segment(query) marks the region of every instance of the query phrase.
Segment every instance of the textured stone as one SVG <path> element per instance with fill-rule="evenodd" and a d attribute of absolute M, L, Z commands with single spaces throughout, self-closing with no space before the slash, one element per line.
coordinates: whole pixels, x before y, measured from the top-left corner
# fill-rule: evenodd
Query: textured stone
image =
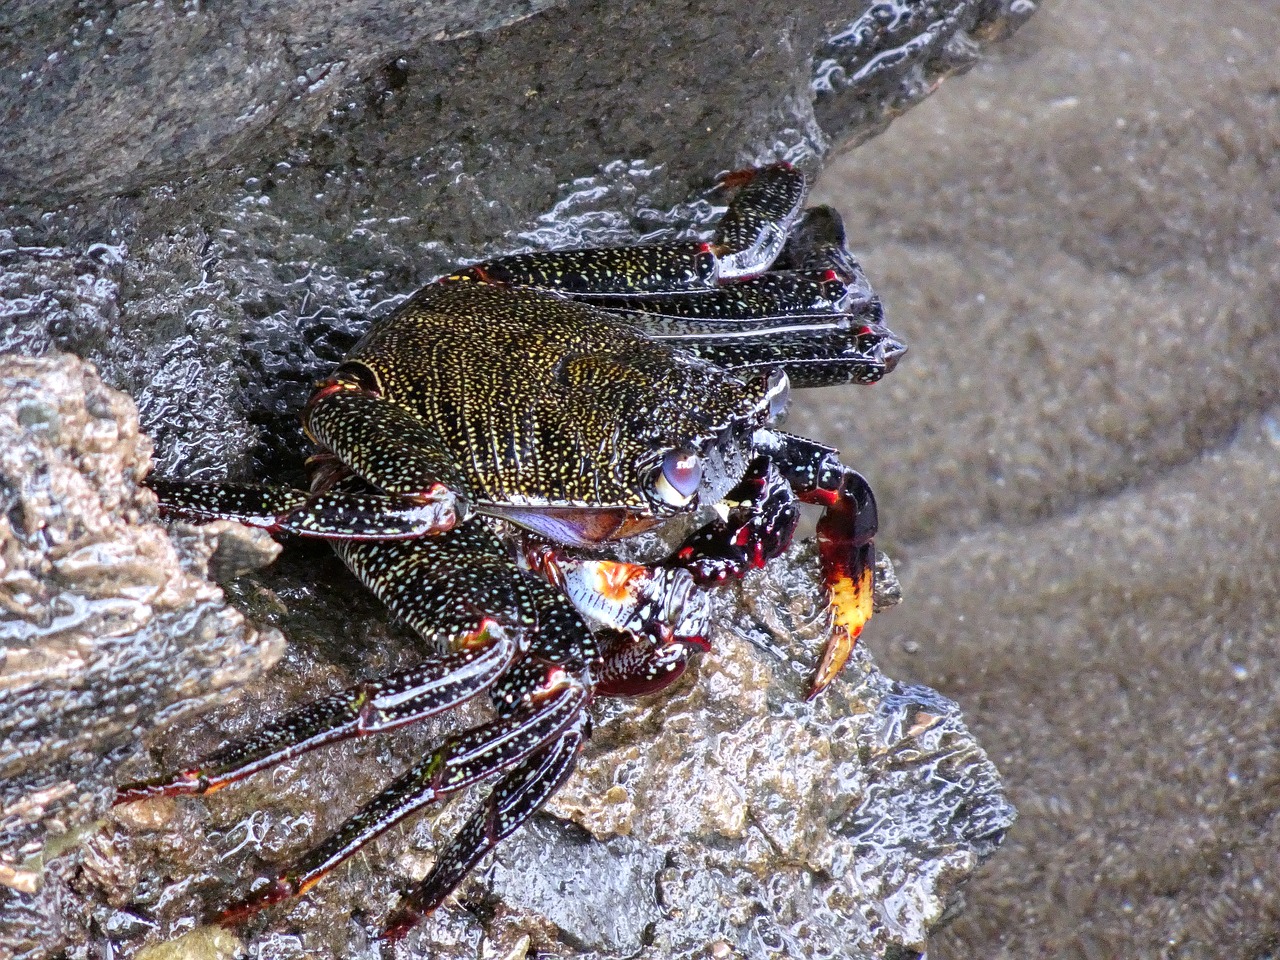
<path fill-rule="evenodd" d="M 67 895 L 65 870 L 43 871 L 44 863 L 75 846 L 85 828 L 104 813 L 113 793 L 118 761 L 156 723 L 183 721 L 278 659 L 284 640 L 277 630 L 255 628 L 204 578 L 207 561 L 217 548 L 218 529 L 193 530 L 173 541 L 155 520 L 154 497 L 138 485 L 150 466 L 150 442 L 138 431 L 136 409 L 127 397 L 102 385 L 91 366 L 72 356 L 0 359 L 0 698 L 0 945 L 16 951 L 30 944 L 33 928 L 49 938 L 82 936 L 88 918 L 79 910 L 62 911 Z M 280 549 L 265 536 L 257 541 L 257 566 L 272 560 Z"/>

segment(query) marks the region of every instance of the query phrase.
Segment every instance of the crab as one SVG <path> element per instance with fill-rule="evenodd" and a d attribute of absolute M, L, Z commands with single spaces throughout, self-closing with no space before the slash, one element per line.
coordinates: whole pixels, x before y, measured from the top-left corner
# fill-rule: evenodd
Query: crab
<path fill-rule="evenodd" d="M 831 447 L 779 431 L 791 387 L 875 382 L 892 369 L 906 348 L 884 325 L 881 306 L 848 250 L 839 216 L 829 207 L 804 208 L 805 177 L 788 163 L 729 174 L 719 185 L 732 196 L 711 241 L 510 255 L 461 269 L 424 287 L 371 329 L 308 400 L 302 424 L 319 451 L 309 460 L 310 489 L 154 482 L 164 512 L 190 520 L 233 519 L 278 533 L 326 539 L 360 580 L 427 643 L 426 661 L 304 706 L 186 769 L 119 788 L 116 803 L 210 792 L 328 743 L 400 727 L 487 695 L 494 719 L 448 738 L 317 846 L 221 913 L 227 923 L 304 892 L 372 839 L 415 811 L 488 779 L 497 784 L 383 925 L 383 936 L 395 940 L 444 901 L 482 856 L 529 818 L 570 774 L 589 731 L 593 698 L 654 693 L 680 677 L 692 654 L 709 647 L 709 588 L 766 564 L 790 545 L 802 502 L 821 505 L 817 543 L 835 627 L 809 689 L 813 698 L 836 678 L 871 612 L 877 517 L 872 489 Z M 676 547 L 638 560 L 627 546 L 674 528 Z"/>

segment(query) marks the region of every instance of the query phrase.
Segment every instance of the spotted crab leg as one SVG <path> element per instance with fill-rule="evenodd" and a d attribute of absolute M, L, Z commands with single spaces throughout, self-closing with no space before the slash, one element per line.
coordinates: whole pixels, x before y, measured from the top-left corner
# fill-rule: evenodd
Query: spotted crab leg
<path fill-rule="evenodd" d="M 795 387 L 875 382 L 893 367 L 906 348 L 884 325 L 883 311 L 860 267 L 845 246 L 845 232 L 838 213 L 827 206 L 808 209 L 768 273 L 708 290 L 692 290 L 661 296 L 603 297 L 592 302 L 632 321 L 650 337 L 694 353 L 719 366 L 736 371 L 785 369 Z"/>
<path fill-rule="evenodd" d="M 517 829 L 552 796 L 573 770 L 585 733 L 585 715 L 557 739 L 528 758 L 497 784 L 480 808 L 473 813 L 450 843 L 440 854 L 428 875 L 396 908 L 386 922 L 382 937 L 391 941 L 399 940 L 418 922 L 437 908 L 487 852 Z"/>
<path fill-rule="evenodd" d="M 601 664 L 595 675 L 595 688 L 598 695 L 605 696 L 631 697 L 649 695 L 663 690 L 681 677 L 687 668 L 689 658 L 696 652 L 710 650 L 710 645 L 705 640 L 699 644 L 669 640 L 652 636 L 636 637 L 616 632 L 605 646 Z"/>
<path fill-rule="evenodd" d="M 781 162 L 767 167 L 745 169 L 730 174 L 721 180 L 720 187 L 737 190 L 718 225 L 712 246 L 719 258 L 721 280 L 754 276 L 767 270 L 783 249 L 801 213 L 807 187 L 803 174 L 789 163 Z"/>
<path fill-rule="evenodd" d="M 332 492 L 317 494 L 293 488 L 265 488 L 238 484 L 156 481 L 147 484 L 158 497 L 163 514 L 201 522 L 226 519 L 274 532 L 329 539 L 381 540 L 417 537 L 450 529 L 457 523 L 457 508 L 450 494 L 413 498 L 370 493 Z"/>
<path fill-rule="evenodd" d="M 720 184 L 736 191 L 710 242 L 678 243 L 572 251 L 533 252 L 494 259 L 458 272 L 452 278 L 529 286 L 582 298 L 636 294 L 666 295 L 674 292 L 715 289 L 719 284 L 763 273 L 783 248 L 792 226 L 800 215 L 806 187 L 803 174 L 787 162 L 730 174 Z"/>
<path fill-rule="evenodd" d="M 568 730 L 581 730 L 590 693 L 583 680 L 557 665 L 533 665 L 523 673 L 531 680 L 514 713 L 448 738 L 428 757 L 410 769 L 345 822 L 336 833 L 243 900 L 230 906 L 220 915 L 221 922 L 234 923 L 270 905 L 305 892 L 339 864 L 396 823 L 419 810 L 517 764 L 561 739 Z M 441 900 L 460 879 L 460 875 L 439 895 Z M 526 806 L 515 810 L 526 817 L 535 809 Z M 513 831 L 519 821 L 509 825 Z"/>
<path fill-rule="evenodd" d="M 529 645 L 529 634 L 539 627 L 534 589 L 546 589 L 530 580 L 502 554 L 494 535 L 475 520 L 452 532 L 438 537 L 370 544 L 350 543 L 339 550 L 365 582 L 376 583 L 380 598 L 445 655 L 424 665 L 356 686 L 283 716 L 243 743 L 233 744 L 196 765 L 173 774 L 120 787 L 117 804 L 153 796 L 207 793 L 330 742 L 384 731 L 443 712 L 490 688 Z M 573 629 L 585 635 L 581 621 L 563 623 L 541 642 L 545 648 Z"/>

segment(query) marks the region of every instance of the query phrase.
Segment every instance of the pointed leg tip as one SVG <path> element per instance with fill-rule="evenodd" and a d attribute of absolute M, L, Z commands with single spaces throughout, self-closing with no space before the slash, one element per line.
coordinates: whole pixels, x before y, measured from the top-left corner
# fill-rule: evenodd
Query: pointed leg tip
<path fill-rule="evenodd" d="M 169 797 L 212 792 L 219 788 L 210 784 L 198 771 L 192 770 L 182 772 L 174 777 L 163 779 L 159 778 L 128 783 L 117 788 L 112 807 L 158 797 Z"/>
<path fill-rule="evenodd" d="M 224 926 L 236 926 L 262 910 L 293 896 L 300 891 L 295 889 L 294 885 L 283 879 L 277 879 L 264 889 L 241 900 L 232 903 L 219 912 L 216 919 L 217 923 Z"/>
<path fill-rule="evenodd" d="M 806 702 L 811 702 L 821 695 L 840 674 L 852 653 L 858 634 L 849 630 L 842 626 L 837 625 L 828 641 L 818 666 L 809 692 L 806 697 Z"/>
<path fill-rule="evenodd" d="M 158 791 L 144 783 L 131 783 L 117 788 L 111 803 L 112 807 L 123 805 L 156 796 Z"/>
<path fill-rule="evenodd" d="M 412 928 L 422 919 L 422 914 L 412 908 L 400 907 L 389 917 L 379 937 L 383 941 L 394 944 L 404 939 Z"/>

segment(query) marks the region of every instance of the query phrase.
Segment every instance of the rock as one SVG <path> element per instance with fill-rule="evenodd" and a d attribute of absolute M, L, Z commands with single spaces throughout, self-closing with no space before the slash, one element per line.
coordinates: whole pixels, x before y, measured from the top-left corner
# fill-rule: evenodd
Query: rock
<path fill-rule="evenodd" d="M 934 687 L 962 704 L 971 728 L 999 767 L 1021 818 L 1004 846 L 966 890 L 969 908 L 934 941 L 929 957 L 1016 960 L 1027 958 L 1265 956 L 1280 940 L 1280 884 L 1276 884 L 1280 809 L 1276 663 L 1280 594 L 1280 197 L 1280 62 L 1274 58 L 1274 10 L 1251 4 L 1127 4 L 1079 0 L 1047 8 L 961 82 L 950 84 L 867 146 L 828 166 L 824 200 L 840 205 L 867 271 L 913 353 L 853 410 L 818 392 L 797 397 L 794 429 L 841 444 L 875 486 L 885 520 L 881 545 L 895 556 L 908 601 L 873 624 L 872 646 L 881 669 Z"/>
<path fill-rule="evenodd" d="M 914 6 L 886 19 L 884 4 L 848 10 L 831 0 L 800 7 L 770 0 L 743 18 L 741 5 L 722 0 L 689 9 L 664 0 L 640 10 L 600 3 L 565 11 L 540 2 L 475 9 L 463 4 L 372 2 L 263 8 L 246 0 L 215 8 L 142 5 L 88 15 L 68 4 L 11 3 L 0 15 L 0 95 L 7 135 L 0 147 L 0 299 L 0 349 L 35 355 L 61 348 L 94 361 L 107 384 L 132 394 L 166 476 L 298 479 L 306 446 L 297 417 L 310 389 L 379 314 L 453 263 L 526 247 L 625 241 L 660 230 L 696 231 L 716 216 L 712 199 L 698 194 L 723 170 L 784 156 L 815 170 L 831 147 L 868 136 L 1028 15 L 1033 4 L 962 0 Z M 4 903 L 9 941 L 34 955 L 84 949 L 87 925 L 124 950 L 181 934 L 263 866 L 298 853 L 443 734 L 446 724 L 430 724 L 334 750 L 212 797 L 117 809 L 93 832 L 109 792 L 101 756 L 80 753 L 93 794 L 64 825 L 89 824 L 80 844 L 51 862 L 41 892 Z M 234 601 L 264 625 L 256 654 L 230 655 L 217 675 L 199 658 L 165 664 L 191 681 L 165 696 L 246 680 L 240 700 L 156 729 L 118 775 L 137 776 L 193 758 L 255 727 L 261 717 L 421 657 L 420 642 L 392 624 L 323 547 L 294 546 L 269 570 L 241 577 L 258 549 L 233 528 L 178 531 L 193 577 L 209 565 Z M 367 928 L 429 864 L 436 843 L 461 817 L 457 804 L 388 836 L 308 896 L 248 926 L 244 941 L 262 957 L 374 955 Z M 559 913 L 564 929 L 493 898 L 478 879 L 418 933 L 438 956 L 516 956 L 523 950 L 654 950 L 662 924 L 644 910 L 594 941 Z M 713 954 L 750 941 L 740 916 L 719 927 L 717 891 L 688 899 Z M 578 851 L 621 856 L 649 871 L 660 841 L 602 835 Z M 747 829 L 727 787 L 708 806 L 718 839 Z M 944 881 L 909 895 L 913 916 L 935 917 L 951 886 Z M 887 916 L 865 920 L 858 943 L 916 942 L 914 930 L 890 935 Z M 290 637 L 288 654 L 268 678 L 250 679 L 274 656 L 277 625 Z M 35 885 L 34 870 L 17 861 L 0 878 L 14 889 Z M 692 878 L 664 865 L 662 888 L 682 892 Z M 49 432 L 50 417 L 35 409 L 23 414 L 32 430 Z M 209 641 L 253 644 L 238 626 Z M 819 740 L 827 717 L 805 718 L 807 736 Z M 812 864 L 793 868 L 794 881 L 808 884 Z M 137 740 L 147 706 L 121 741 Z M 693 943 L 664 932 L 671 951 Z M 843 776 L 843 755 L 822 766 Z M 611 785 L 601 802 L 622 806 Z M 731 857 L 716 876 L 735 876 Z M 822 893 L 847 889 L 843 876 Z"/>
<path fill-rule="evenodd" d="M 492 3 L 392 0 L 261 3 L 239 0 L 213 8 L 137 4 L 98 10 L 56 0 L 10 3 L 0 16 L 0 102 L 8 133 L 0 150 L 0 189 L 7 201 L 55 205 L 111 198 L 242 165 L 246 176 L 259 176 L 283 162 L 308 169 L 312 187 L 346 192 L 340 182 L 318 183 L 339 156 L 351 185 L 377 170 L 372 199 L 389 176 L 413 182 L 412 168 L 446 170 L 453 159 L 466 179 L 504 153 L 504 169 L 526 169 L 540 193 L 615 158 L 674 166 L 699 177 L 765 149 L 801 149 L 810 156 L 922 98 L 938 78 L 973 65 L 981 37 L 997 35 L 1023 21 L 1035 5 L 983 0 L 905 5 L 890 13 L 883 3 L 852 11 L 833 0 L 815 0 L 802 9 L 774 0 L 754 6 L 748 18 L 729 0 L 699 5 L 696 18 L 670 0 L 637 11 L 598 2 L 568 11 L 556 0 Z M 811 82 L 822 96 L 825 133 L 813 118 Z M 518 196 L 530 186 L 505 177 L 505 193 Z"/>
<path fill-rule="evenodd" d="M 174 541 L 155 520 L 154 497 L 139 485 L 150 466 L 150 441 L 140 433 L 132 400 L 102 384 L 91 366 L 71 356 L 43 358 L 0 357 L 0 682 L 4 707 L 0 714 L 0 944 L 17 950 L 37 934 L 52 940 L 83 937 L 90 916 L 67 901 L 68 872 L 57 865 L 59 855 L 75 846 L 107 808 L 114 791 L 117 764 L 156 723 L 181 723 L 249 678 L 266 670 L 280 655 L 284 640 L 277 630 L 252 626 L 205 577 L 205 566 L 219 543 L 216 529 L 191 530 Z M 257 539 L 257 565 L 270 562 L 279 550 L 268 538 Z"/>
<path fill-rule="evenodd" d="M 656 875 L 662 914 L 653 920 L 643 883 L 635 895 L 614 900 L 613 916 L 647 928 L 643 951 L 617 941 L 593 946 L 586 956 L 703 957 L 723 943 L 738 957 L 803 956 L 890 957 L 924 953 L 929 934 L 954 902 L 961 883 L 997 846 L 1014 818 L 995 769 L 965 728 L 957 705 L 927 688 L 896 683 L 876 670 L 865 647 L 858 647 L 843 680 L 812 704 L 803 698 L 829 627 L 812 544 L 805 544 L 744 582 L 740 590 L 718 594 L 713 652 L 699 660 L 697 673 L 665 695 L 603 707 L 580 771 L 548 805 L 609 846 L 624 837 L 663 854 L 663 869 Z M 622 848 L 610 877 L 635 870 L 634 848 Z M 562 875 L 559 863 L 542 861 L 538 883 Z M 499 865 L 514 854 L 509 849 L 496 854 Z"/>

